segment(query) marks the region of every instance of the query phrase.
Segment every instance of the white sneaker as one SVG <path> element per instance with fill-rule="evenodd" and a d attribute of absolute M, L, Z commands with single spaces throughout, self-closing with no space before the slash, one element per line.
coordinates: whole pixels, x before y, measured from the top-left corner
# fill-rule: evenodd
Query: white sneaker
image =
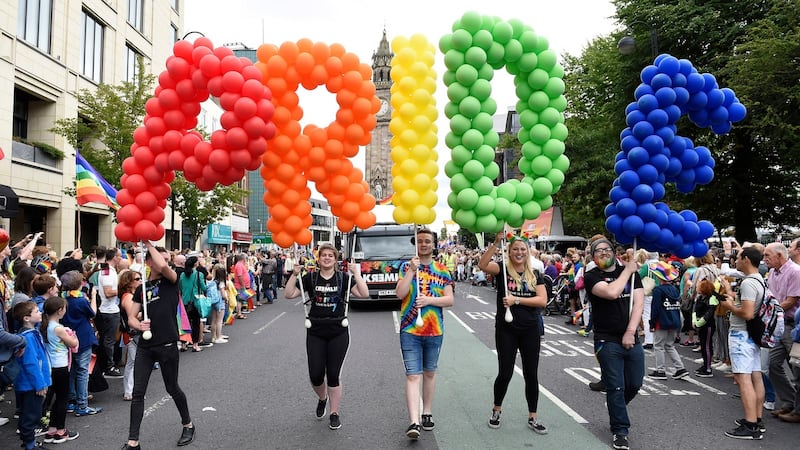
<path fill-rule="evenodd" d="M 724 363 L 720 365 L 715 367 L 716 370 L 727 373 L 731 372 L 731 366 L 727 364 Z"/>
<path fill-rule="evenodd" d="M 703 358 L 701 357 L 702 358 L 697 358 L 692 361 L 695 363 L 699 363 L 697 364 L 703 363 Z"/>
<path fill-rule="evenodd" d="M 228 340 L 221 338 L 213 340 L 215 341 L 212 342 L 216 344 L 221 344 L 228 343 Z"/>
<path fill-rule="evenodd" d="M 771 411 L 774 410 L 775 406 L 775 402 L 773 402 L 765 401 L 763 404 L 764 409 Z"/>
<path fill-rule="evenodd" d="M 713 368 L 717 368 L 726 364 L 722 361 L 718 361 L 711 364 L 712 369 Z"/>
<path fill-rule="evenodd" d="M 8 423 L 9 423 L 10 419 L 9 419 L 5 417 L 0 417 L 0 426 L 2 426 Z"/>

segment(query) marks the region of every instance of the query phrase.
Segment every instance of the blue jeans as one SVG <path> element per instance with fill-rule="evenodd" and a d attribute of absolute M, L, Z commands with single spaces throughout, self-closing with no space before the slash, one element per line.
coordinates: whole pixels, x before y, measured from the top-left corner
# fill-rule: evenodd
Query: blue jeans
<path fill-rule="evenodd" d="M 69 376 L 69 397 L 78 407 L 83 408 L 88 407 L 88 392 L 89 368 L 92 352 L 90 347 L 81 352 L 73 354 L 72 364 Z"/>
<path fill-rule="evenodd" d="M 607 390 L 607 407 L 609 415 L 610 428 L 613 434 L 623 435 L 627 436 L 630 425 L 630 421 L 626 406 L 636 395 L 642 385 L 645 367 L 645 360 L 642 345 L 638 341 L 631 349 L 627 350 L 620 344 L 606 341 L 595 341 L 595 354 L 601 368 L 602 378 Z"/>
<path fill-rule="evenodd" d="M 401 349 L 403 357 L 406 375 L 417 375 L 423 372 L 435 372 L 438 366 L 438 360 L 443 341 L 443 336 L 418 336 L 407 333 L 401 332 L 400 337 Z"/>
<path fill-rule="evenodd" d="M 20 411 L 20 415 L 18 423 L 19 435 L 21 441 L 26 449 L 33 449 L 36 443 L 35 438 L 35 429 L 39 422 L 42 416 L 42 411 L 44 400 L 44 396 L 38 396 L 35 391 L 25 391 L 19 393 L 18 399 L 22 403 L 18 407 Z"/>

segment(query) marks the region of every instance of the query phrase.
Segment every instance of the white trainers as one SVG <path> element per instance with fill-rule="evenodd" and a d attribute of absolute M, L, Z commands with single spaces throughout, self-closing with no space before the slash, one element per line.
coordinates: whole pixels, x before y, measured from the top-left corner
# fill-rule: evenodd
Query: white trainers
<path fill-rule="evenodd" d="M 219 338 L 212 341 L 215 344 L 222 344 L 230 342 L 226 339 L 222 338 Z"/>
<path fill-rule="evenodd" d="M 703 363 L 703 358 L 701 357 L 702 358 L 697 358 L 693 360 L 693 362 L 699 364 Z"/>
<path fill-rule="evenodd" d="M 727 373 L 731 372 L 731 366 L 727 364 L 724 363 L 720 365 L 715 367 L 716 370 Z"/>
<path fill-rule="evenodd" d="M 764 409 L 771 411 L 773 411 L 775 408 L 775 402 L 773 402 L 765 401 L 763 404 Z M 0 421 L 1 423 L 1 418 Z"/>

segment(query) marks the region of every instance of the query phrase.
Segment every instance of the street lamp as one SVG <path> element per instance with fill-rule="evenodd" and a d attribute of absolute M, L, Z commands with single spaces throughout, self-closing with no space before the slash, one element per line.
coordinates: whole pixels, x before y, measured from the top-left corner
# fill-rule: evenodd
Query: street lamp
<path fill-rule="evenodd" d="M 256 221 L 258 222 L 259 226 L 259 232 L 263 234 L 262 221 L 260 218 L 257 218 Z"/>
<path fill-rule="evenodd" d="M 635 52 L 636 46 L 636 41 L 633 35 L 631 27 L 636 24 L 644 25 L 650 28 L 650 39 L 651 55 L 654 60 L 658 53 L 658 40 L 656 28 L 639 21 L 634 21 L 629 23 L 626 30 L 626 36 L 622 37 L 618 43 L 617 47 L 620 54 L 629 55 Z"/>
<path fill-rule="evenodd" d="M 203 37 L 205 37 L 205 36 L 202 32 L 196 31 L 189 31 L 180 39 L 182 40 L 186 40 L 186 38 L 190 35 L 194 34 L 198 34 Z"/>

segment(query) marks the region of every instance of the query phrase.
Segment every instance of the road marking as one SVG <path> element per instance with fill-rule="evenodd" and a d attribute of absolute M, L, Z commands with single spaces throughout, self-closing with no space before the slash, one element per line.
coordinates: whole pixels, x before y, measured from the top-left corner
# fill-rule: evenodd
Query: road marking
<path fill-rule="evenodd" d="M 557 343 L 573 349 L 579 353 L 585 356 L 595 357 L 593 356 L 595 356 L 592 348 L 592 351 L 588 351 L 584 349 L 577 346 L 572 345 L 569 341 L 565 341 L 561 340 L 562 341 L 550 341 L 550 343 Z"/>
<path fill-rule="evenodd" d="M 448 313 L 457 321 L 469 332 L 474 334 L 474 330 L 472 329 L 465 323 L 454 313 L 450 310 L 448 310 Z"/>
<path fill-rule="evenodd" d="M 559 398 L 547 389 L 540 383 L 539 388 L 540 392 L 557 406 L 579 424 L 588 424 L 588 421 L 575 411 Z M 517 374 L 524 377 L 522 369 L 515 364 L 514 369 Z M 491 351 L 496 355 L 497 353 L 497 349 Z"/>
<path fill-rule="evenodd" d="M 397 311 L 392 311 L 393 320 L 394 324 L 395 332 L 397 334 L 399 334 L 400 330 L 400 326 L 399 319 Z"/>
<path fill-rule="evenodd" d="M 702 394 L 694 391 L 677 389 L 672 389 L 668 386 L 662 383 L 657 382 L 649 377 L 645 377 L 643 384 L 638 393 L 644 396 L 654 395 L 665 396 L 671 395 L 678 396 L 698 396 Z M 599 368 L 591 368 L 574 367 L 570 368 L 565 368 L 564 371 L 584 385 L 601 379 L 601 373 Z M 692 382 L 690 378 L 685 378 L 682 380 Z"/>
<path fill-rule="evenodd" d="M 705 384 L 701 382 L 690 377 L 686 377 L 684 380 L 701 388 L 707 390 L 712 393 L 719 395 L 727 395 L 727 393 Z"/>
<path fill-rule="evenodd" d="M 146 417 L 160 408 L 173 398 L 168 394 L 167 394 L 145 410 L 143 417 Z"/>
<path fill-rule="evenodd" d="M 479 297 L 475 295 L 471 294 L 470 295 L 466 295 L 467 298 L 470 298 L 482 304 L 486 305 L 490 304 Z"/>
<path fill-rule="evenodd" d="M 255 331 L 252 333 L 255 335 L 259 334 L 265 329 L 281 317 L 286 314 L 286 312 L 282 312 L 266 324 Z"/>
<path fill-rule="evenodd" d="M 545 333 L 553 334 L 566 335 L 577 335 L 576 331 L 559 325 L 546 324 L 544 325 Z"/>
<path fill-rule="evenodd" d="M 494 320 L 495 318 L 496 313 L 494 312 L 485 312 L 481 311 L 483 312 L 465 312 L 465 314 L 474 320 L 483 320 L 487 319 Z"/>

